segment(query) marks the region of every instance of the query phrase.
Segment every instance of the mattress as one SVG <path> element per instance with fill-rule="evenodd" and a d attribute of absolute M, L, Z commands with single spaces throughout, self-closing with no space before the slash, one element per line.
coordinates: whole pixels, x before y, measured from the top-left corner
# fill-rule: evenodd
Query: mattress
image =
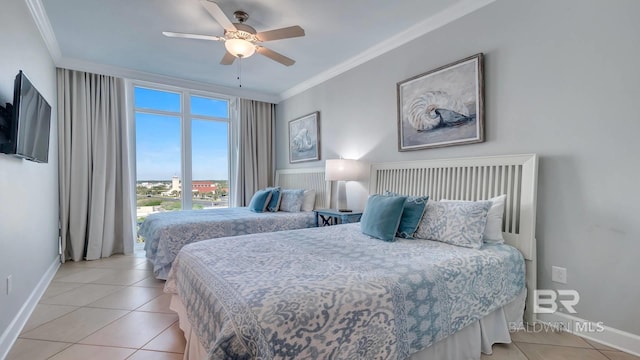
<path fill-rule="evenodd" d="M 182 247 L 190 243 L 207 239 L 257 233 L 306 228 L 315 226 L 315 219 L 314 212 L 271 212 L 257 213 L 244 208 L 221 208 L 215 209 L 165 212 L 149 215 L 141 225 L 138 234 L 144 238 L 145 244 L 146 257 L 152 262 L 154 275 L 159 279 L 166 279 L 170 268 L 176 256 Z"/>
<path fill-rule="evenodd" d="M 185 308 L 189 323 L 210 359 L 229 358 L 358 358 L 403 359 L 459 331 L 514 300 L 525 288 L 524 259 L 518 250 L 508 245 L 486 245 L 479 249 L 464 248 L 433 241 L 399 239 L 395 242 L 385 242 L 363 235 L 357 223 L 337 226 L 241 236 L 229 241 L 204 241 L 186 246 L 176 259 L 165 288 L 167 292 L 175 293 Z"/>

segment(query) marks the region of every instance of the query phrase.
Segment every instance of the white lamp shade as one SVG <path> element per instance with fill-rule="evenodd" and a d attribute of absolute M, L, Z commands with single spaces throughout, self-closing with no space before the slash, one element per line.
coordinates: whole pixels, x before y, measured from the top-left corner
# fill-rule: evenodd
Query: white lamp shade
<path fill-rule="evenodd" d="M 255 53 L 256 49 L 255 45 L 250 42 L 246 40 L 240 39 L 230 39 L 225 41 L 225 47 L 229 53 L 237 57 L 246 58 L 251 56 Z"/>
<path fill-rule="evenodd" d="M 325 181 L 350 181 L 359 180 L 361 176 L 361 165 L 359 161 L 350 159 L 333 159 L 325 161 Z"/>

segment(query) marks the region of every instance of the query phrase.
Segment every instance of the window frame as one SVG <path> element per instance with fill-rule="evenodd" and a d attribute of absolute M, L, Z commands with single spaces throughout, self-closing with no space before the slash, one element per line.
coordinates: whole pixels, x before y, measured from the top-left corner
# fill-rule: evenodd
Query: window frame
<path fill-rule="evenodd" d="M 132 176 L 132 184 L 135 194 L 135 188 L 137 181 L 137 161 L 136 126 L 136 113 L 176 117 L 180 119 L 181 137 L 180 135 L 181 184 L 182 188 L 181 199 L 182 210 L 193 210 L 192 196 L 186 196 L 184 189 L 191 189 L 193 184 L 192 143 L 192 120 L 200 120 L 226 122 L 228 127 L 227 136 L 228 167 L 229 207 L 233 202 L 234 191 L 232 187 L 235 183 L 234 165 L 236 161 L 236 155 L 233 149 L 237 148 L 236 140 L 237 122 L 237 113 L 235 109 L 237 98 L 223 94 L 137 80 L 131 80 L 126 83 L 127 103 L 127 115 L 129 127 L 131 156 L 133 167 Z M 175 93 L 181 95 L 180 104 L 181 108 L 180 112 L 142 108 L 135 108 L 135 88 L 142 88 L 159 91 Z M 191 96 L 210 98 L 227 102 L 227 118 L 191 114 Z M 134 196 L 133 202 L 134 210 L 136 201 Z"/>

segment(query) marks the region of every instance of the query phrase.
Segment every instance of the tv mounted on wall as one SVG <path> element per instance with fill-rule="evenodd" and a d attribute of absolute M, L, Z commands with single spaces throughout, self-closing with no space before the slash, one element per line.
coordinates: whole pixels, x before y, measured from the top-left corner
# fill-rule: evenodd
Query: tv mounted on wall
<path fill-rule="evenodd" d="M 14 91 L 13 106 L 7 105 L 5 111 L 6 133 L 8 140 L 0 146 L 0 151 L 7 154 L 12 154 L 35 162 L 48 163 L 51 107 L 43 97 L 32 84 L 21 70 L 16 77 L 14 84 Z"/>

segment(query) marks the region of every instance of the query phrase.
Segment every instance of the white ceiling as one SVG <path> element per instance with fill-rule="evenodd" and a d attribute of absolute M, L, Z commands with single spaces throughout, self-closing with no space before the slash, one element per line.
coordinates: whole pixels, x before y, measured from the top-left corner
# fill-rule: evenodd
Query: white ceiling
<path fill-rule="evenodd" d="M 229 19 L 233 19 L 233 12 L 240 9 L 249 13 L 250 17 L 246 23 L 261 31 L 300 24 L 305 30 L 307 36 L 264 43 L 270 48 L 296 60 L 296 65 L 286 67 L 258 54 L 242 61 L 242 89 L 238 89 L 238 72 L 237 61 L 231 67 L 218 64 L 225 51 L 223 43 L 199 40 L 168 38 L 162 35 L 162 31 L 183 32 L 221 36 L 224 29 L 203 9 L 198 0 L 28 0 L 45 10 L 35 19 L 42 32 L 53 32 L 44 36 L 54 57 L 58 66 L 75 67 L 71 64 L 88 64 L 100 68 L 106 73 L 122 71 L 156 75 L 214 85 L 236 96 L 244 92 L 280 99 L 294 94 L 382 53 L 489 3 L 494 0 L 237 0 L 216 0 Z"/>

